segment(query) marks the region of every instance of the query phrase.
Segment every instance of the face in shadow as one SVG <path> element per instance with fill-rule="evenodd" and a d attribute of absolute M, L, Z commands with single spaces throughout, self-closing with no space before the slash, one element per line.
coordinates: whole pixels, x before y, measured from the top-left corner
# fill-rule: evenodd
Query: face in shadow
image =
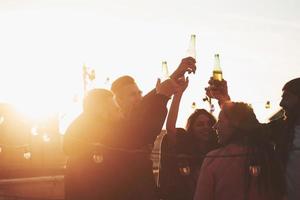
<path fill-rule="evenodd" d="M 134 106 L 138 104 L 141 101 L 142 97 L 142 93 L 141 91 L 135 83 L 133 83 L 122 87 L 122 91 L 119 92 L 116 97 L 117 102 L 123 112 L 128 112 L 132 110 Z"/>
<path fill-rule="evenodd" d="M 280 106 L 284 109 L 286 117 L 288 118 L 295 117 L 299 116 L 300 106 L 300 100 L 298 96 L 294 95 L 294 94 L 287 91 L 284 91 L 282 95 L 282 100 L 281 98 Z"/>
<path fill-rule="evenodd" d="M 227 144 L 228 140 L 229 141 L 233 134 L 235 130 L 235 129 L 230 121 L 226 116 L 224 112 L 225 111 L 221 111 L 219 115 L 219 118 L 217 122 L 214 126 L 215 131 L 216 130 L 218 138 L 218 142 L 221 144 Z"/>
<path fill-rule="evenodd" d="M 202 141 L 208 141 L 210 138 L 210 133 L 211 135 L 213 131 L 211 119 L 207 116 L 203 114 L 200 114 L 196 119 L 192 127 L 192 134 L 198 139 Z"/>

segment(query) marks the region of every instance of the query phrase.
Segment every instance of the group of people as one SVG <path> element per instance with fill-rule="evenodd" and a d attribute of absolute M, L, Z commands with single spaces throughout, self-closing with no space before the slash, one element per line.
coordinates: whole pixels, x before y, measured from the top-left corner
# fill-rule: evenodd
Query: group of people
<path fill-rule="evenodd" d="M 171 78 L 162 82 L 158 80 L 155 88 L 142 98 L 140 90 L 132 77 L 128 76 L 123 76 L 114 81 L 111 87 L 111 91 L 103 89 L 96 89 L 92 90 L 86 95 L 83 105 L 83 112 L 68 128 L 65 134 L 63 147 L 65 152 L 69 157 L 65 177 L 65 199 L 77 200 L 110 199 L 126 199 L 130 200 L 137 199 L 157 199 L 157 190 L 152 170 L 152 161 L 150 160 L 151 146 L 160 132 L 164 123 L 167 113 L 167 103 L 172 95 L 176 93 L 180 86 L 178 81 L 186 72 L 193 73 L 196 71 L 195 59 L 191 58 L 185 58 L 181 62 L 178 68 L 171 74 Z"/>
<path fill-rule="evenodd" d="M 185 73 L 196 73 L 196 63 L 193 58 L 189 57 L 183 59 L 178 67 L 167 80 L 162 82 L 158 80 L 155 88 L 143 97 L 140 90 L 132 77 L 128 76 L 122 76 L 113 82 L 111 90 L 99 89 L 91 90 L 84 99 L 82 114 L 70 125 L 66 132 L 64 140 L 64 151 L 69 156 L 65 178 L 65 192 L 67 200 L 97 199 L 112 200 L 126 199 L 131 200 L 275 200 L 300 200 L 300 175 L 298 171 L 300 166 L 300 78 L 294 79 L 285 84 L 280 105 L 285 110 L 285 116 L 267 124 L 259 123 L 251 106 L 245 103 L 231 101 L 229 95 L 226 81 L 210 80 L 206 91 L 207 97 L 218 99 L 221 110 L 217 121 L 210 113 L 203 109 L 198 109 L 188 118 L 186 128 L 175 127 L 182 96 L 190 81 L 185 77 Z M 159 185 L 155 183 L 150 156 L 155 139 L 160 133 L 166 117 L 166 125 L 167 133 L 162 140 Z M 172 103 L 168 112 L 167 103 L 172 97 Z"/>

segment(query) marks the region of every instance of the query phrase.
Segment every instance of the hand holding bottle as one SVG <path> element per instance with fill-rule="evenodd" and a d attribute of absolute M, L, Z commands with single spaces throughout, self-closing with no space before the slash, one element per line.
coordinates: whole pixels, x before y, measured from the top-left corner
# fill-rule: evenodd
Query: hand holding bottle
<path fill-rule="evenodd" d="M 213 71 L 213 79 L 215 80 L 222 81 L 223 77 L 223 73 L 221 68 L 220 65 L 220 61 L 219 54 L 215 54 L 215 63 Z"/>
<path fill-rule="evenodd" d="M 221 81 L 217 80 L 216 80 L 212 77 L 211 77 L 208 83 L 209 85 L 206 89 L 205 87 L 206 93 L 206 95 L 211 98 L 217 99 L 218 100 L 220 105 L 221 105 L 225 102 L 230 100 L 230 97 L 228 93 L 227 81 L 223 79 Z"/>
<path fill-rule="evenodd" d="M 191 57 L 189 57 L 182 59 L 182 60 L 180 64 L 176 70 L 174 71 L 170 77 L 172 79 L 178 81 L 176 80 L 183 76 L 186 72 L 191 73 L 195 73 L 196 69 L 196 64 L 195 66 L 196 61 L 195 59 Z"/>

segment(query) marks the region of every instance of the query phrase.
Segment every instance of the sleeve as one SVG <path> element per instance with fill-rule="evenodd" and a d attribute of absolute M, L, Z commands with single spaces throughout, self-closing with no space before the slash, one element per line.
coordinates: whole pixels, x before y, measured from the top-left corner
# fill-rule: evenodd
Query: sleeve
<path fill-rule="evenodd" d="M 211 158 L 206 158 L 204 161 L 200 171 L 200 175 L 199 175 L 195 192 L 194 199 L 195 200 L 214 200 L 214 190 L 215 186 L 214 179 L 212 171 L 211 162 Z"/>
<path fill-rule="evenodd" d="M 160 133 L 166 117 L 167 115 L 167 103 L 169 98 L 162 95 L 158 94 L 153 90 L 145 96 L 144 96 L 141 102 L 135 109 L 131 115 L 127 124 L 125 124 L 126 130 L 130 135 L 131 141 L 131 146 L 135 148 L 139 148 L 149 144 L 153 144 L 156 138 Z"/>
<path fill-rule="evenodd" d="M 263 129 L 263 133 L 266 140 L 271 142 L 275 147 L 277 147 L 281 148 L 286 145 L 287 138 L 286 131 L 285 132 L 286 125 L 285 120 L 281 119 L 279 119 L 270 122 L 266 124 L 262 124 Z"/>

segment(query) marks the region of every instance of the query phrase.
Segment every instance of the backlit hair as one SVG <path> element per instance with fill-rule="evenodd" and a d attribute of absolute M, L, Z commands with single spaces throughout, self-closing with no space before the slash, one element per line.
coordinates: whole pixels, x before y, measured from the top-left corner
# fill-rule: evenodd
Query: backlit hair
<path fill-rule="evenodd" d="M 93 112 L 93 111 L 95 108 L 95 106 L 100 106 L 104 105 L 103 107 L 105 106 L 108 101 L 109 100 L 113 98 L 113 95 L 111 91 L 104 89 L 93 89 L 88 92 L 83 101 L 83 108 L 84 112 Z"/>
<path fill-rule="evenodd" d="M 116 94 L 120 92 L 124 86 L 132 84 L 135 84 L 135 80 L 130 76 L 126 75 L 124 76 L 122 76 L 117 79 L 112 83 L 111 90 L 114 94 Z"/>

